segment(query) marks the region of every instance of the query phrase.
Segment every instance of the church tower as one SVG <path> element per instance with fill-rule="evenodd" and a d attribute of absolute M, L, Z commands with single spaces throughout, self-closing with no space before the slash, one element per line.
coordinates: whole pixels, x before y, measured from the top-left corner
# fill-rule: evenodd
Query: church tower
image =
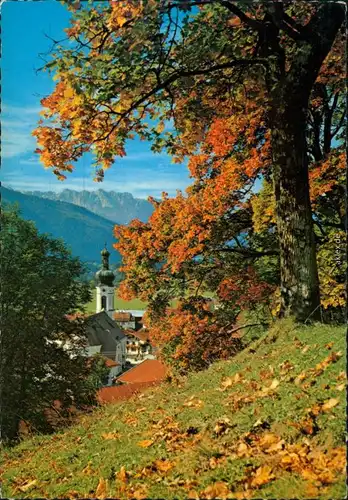
<path fill-rule="evenodd" d="M 100 313 L 103 309 L 113 320 L 114 310 L 114 298 L 115 288 L 113 283 L 115 278 L 114 274 L 109 268 L 109 258 L 110 254 L 107 249 L 105 244 L 105 248 L 101 251 L 102 261 L 102 267 L 96 274 L 96 313 Z"/>

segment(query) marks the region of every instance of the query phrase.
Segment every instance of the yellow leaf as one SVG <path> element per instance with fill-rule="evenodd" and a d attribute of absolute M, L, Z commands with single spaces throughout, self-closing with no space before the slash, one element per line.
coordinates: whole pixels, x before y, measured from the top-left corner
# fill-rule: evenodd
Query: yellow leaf
<path fill-rule="evenodd" d="M 266 484 L 276 477 L 272 473 L 272 468 L 269 466 L 261 466 L 256 470 L 255 475 L 252 480 L 251 482 L 251 486 L 258 487 L 262 485 Z"/>
<path fill-rule="evenodd" d="M 107 480 L 103 479 L 105 478 L 100 478 L 99 481 L 96 491 L 96 498 L 99 499 L 103 499 L 107 497 Z"/>
<path fill-rule="evenodd" d="M 162 133 L 164 131 L 165 127 L 165 123 L 162 121 L 160 122 L 159 123 L 156 128 L 156 130 L 158 133 Z"/>
<path fill-rule="evenodd" d="M 91 461 L 89 461 L 87 465 L 82 471 L 82 473 L 88 475 L 92 475 L 93 473 L 93 471 L 91 467 Z"/>
<path fill-rule="evenodd" d="M 154 463 L 155 466 L 157 470 L 158 470 L 161 472 L 166 472 L 173 468 L 174 466 L 174 465 L 171 461 L 167 460 L 156 460 Z"/>
<path fill-rule="evenodd" d="M 103 439 L 108 440 L 119 439 L 120 435 L 119 433 L 115 432 L 110 432 L 108 433 L 104 433 L 101 435 Z"/>
<path fill-rule="evenodd" d="M 189 400 L 187 402 L 183 403 L 183 406 L 189 407 L 200 408 L 204 405 L 203 401 L 198 399 L 194 396 L 191 396 Z"/>
<path fill-rule="evenodd" d="M 339 400 L 335 399 L 336 398 L 332 398 L 327 401 L 327 402 L 323 404 L 322 409 L 322 411 L 328 411 L 333 408 L 338 404 L 339 404 Z"/>
<path fill-rule="evenodd" d="M 229 496 L 231 492 L 226 482 L 219 481 L 205 488 L 203 492 L 204 494 L 204 498 L 209 499 L 214 499 L 218 498 L 225 499 Z"/>
<path fill-rule="evenodd" d="M 36 485 L 37 481 L 38 480 L 32 480 L 20 487 L 19 488 L 20 491 L 25 492 L 28 490 L 32 487 Z"/>
<path fill-rule="evenodd" d="M 280 384 L 279 380 L 275 379 L 272 382 L 271 386 L 268 388 L 271 390 L 275 389 Z"/>
<path fill-rule="evenodd" d="M 336 386 L 336 390 L 341 391 L 345 389 L 346 385 L 347 384 L 342 383 L 344 384 L 341 384 Z"/>
<path fill-rule="evenodd" d="M 118 25 L 121 27 L 127 22 L 127 18 L 123 16 L 117 16 L 116 20 L 117 20 Z"/>
<path fill-rule="evenodd" d="M 148 498 L 148 496 L 146 492 L 144 485 L 143 487 L 144 488 L 133 491 L 132 496 L 135 500 L 143 500 L 147 498 Z"/>
<path fill-rule="evenodd" d="M 124 466 L 122 466 L 120 470 L 117 474 L 117 479 L 122 482 L 125 483 L 127 482 L 128 476 L 127 472 L 126 471 Z"/>
<path fill-rule="evenodd" d="M 67 87 L 64 91 L 64 98 L 70 98 L 74 97 L 74 92 L 72 88 L 71 87 Z"/>
<path fill-rule="evenodd" d="M 145 448 L 149 447 L 155 442 L 152 440 L 142 440 L 142 441 L 137 442 L 138 446 Z"/>

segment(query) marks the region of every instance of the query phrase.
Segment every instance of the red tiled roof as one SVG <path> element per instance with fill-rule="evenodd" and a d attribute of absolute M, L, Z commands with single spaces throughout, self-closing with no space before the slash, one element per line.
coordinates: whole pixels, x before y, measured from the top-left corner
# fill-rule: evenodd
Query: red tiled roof
<path fill-rule="evenodd" d="M 121 375 L 117 380 L 124 382 L 131 383 L 136 383 L 153 382 L 160 381 L 164 380 L 167 371 L 165 365 L 159 361 L 155 360 L 147 359 L 142 362 Z"/>
<path fill-rule="evenodd" d="M 142 341 L 149 341 L 149 336 L 148 332 L 145 332 L 130 330 L 129 329 L 124 332 L 126 335 L 130 335 L 135 337 Z"/>
<path fill-rule="evenodd" d="M 118 386 L 104 387 L 97 392 L 97 398 L 100 403 L 106 403 L 124 400 L 126 400 L 150 387 L 152 387 L 160 383 L 160 381 L 156 381 L 152 382 L 148 382 L 127 384 L 123 384 Z"/>
<path fill-rule="evenodd" d="M 108 359 L 110 358 L 105 358 L 105 365 L 109 368 L 113 367 L 120 366 L 120 363 L 119 363 L 114 360 Z"/>
<path fill-rule="evenodd" d="M 117 321 L 124 321 L 126 322 L 131 320 L 132 319 L 132 315 L 130 313 L 124 312 L 119 312 L 114 314 L 114 320 Z"/>

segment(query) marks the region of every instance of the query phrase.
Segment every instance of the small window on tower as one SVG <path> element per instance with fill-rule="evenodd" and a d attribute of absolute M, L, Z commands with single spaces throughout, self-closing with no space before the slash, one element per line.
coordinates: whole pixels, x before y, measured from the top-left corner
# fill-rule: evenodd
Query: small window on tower
<path fill-rule="evenodd" d="M 107 297 L 103 296 L 102 295 L 101 302 L 102 309 L 106 310 L 106 298 Z"/>

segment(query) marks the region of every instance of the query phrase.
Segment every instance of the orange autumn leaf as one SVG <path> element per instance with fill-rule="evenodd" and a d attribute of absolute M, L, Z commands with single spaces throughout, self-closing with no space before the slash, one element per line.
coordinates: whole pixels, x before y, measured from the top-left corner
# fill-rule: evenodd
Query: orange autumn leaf
<path fill-rule="evenodd" d="M 163 472 L 167 472 L 173 468 L 175 464 L 169 460 L 163 459 L 165 460 L 156 460 L 154 463 L 154 465 L 158 471 Z"/>
<path fill-rule="evenodd" d="M 137 445 L 143 448 L 146 448 L 152 446 L 154 442 L 153 440 L 142 440 L 137 443 Z"/>
<path fill-rule="evenodd" d="M 128 474 L 124 466 L 122 466 L 120 470 L 117 474 L 116 476 L 118 480 L 122 482 L 122 483 L 126 483 L 128 480 Z"/>
<path fill-rule="evenodd" d="M 107 498 L 107 489 L 108 483 L 107 485 L 107 480 L 103 478 L 100 478 L 99 481 L 96 491 L 96 498 L 98 499 L 102 499 Z"/>
<path fill-rule="evenodd" d="M 327 411 L 331 410 L 333 408 L 338 404 L 339 404 L 339 400 L 334 398 L 332 398 L 330 399 L 322 405 L 322 411 L 326 412 Z"/>
<path fill-rule="evenodd" d="M 117 432 L 110 432 L 108 433 L 102 433 L 102 438 L 106 440 L 111 440 L 118 439 L 120 438 L 120 434 Z"/>
<path fill-rule="evenodd" d="M 227 483 L 222 481 L 219 481 L 205 488 L 201 493 L 205 499 L 226 499 L 230 497 L 231 493 L 231 491 Z"/>
<path fill-rule="evenodd" d="M 272 467 L 266 465 L 258 468 L 255 473 L 251 481 L 251 486 L 254 487 L 258 487 L 263 485 L 266 484 L 276 478 L 272 471 Z"/>

